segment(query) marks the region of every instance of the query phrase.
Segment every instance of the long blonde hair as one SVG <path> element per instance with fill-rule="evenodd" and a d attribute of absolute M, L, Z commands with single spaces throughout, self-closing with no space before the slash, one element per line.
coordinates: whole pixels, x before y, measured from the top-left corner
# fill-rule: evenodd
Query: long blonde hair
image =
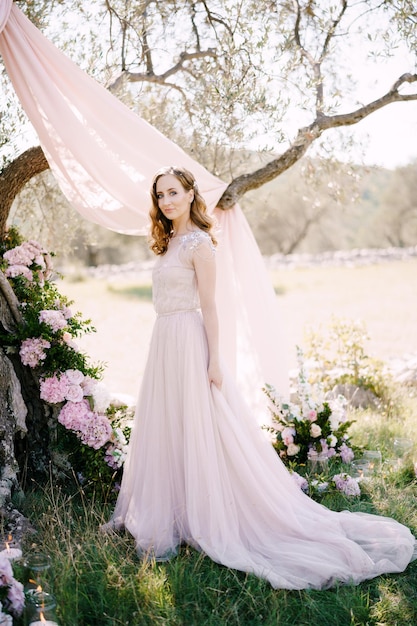
<path fill-rule="evenodd" d="M 151 229 L 149 241 L 151 250 L 158 255 L 164 254 L 168 247 L 169 241 L 173 233 L 172 221 L 166 218 L 159 207 L 156 189 L 157 183 L 160 178 L 166 175 L 174 175 L 186 191 L 194 190 L 194 198 L 190 207 L 190 220 L 200 229 L 209 234 L 215 246 L 217 242 L 211 230 L 213 226 L 213 220 L 207 213 L 207 207 L 203 198 L 200 194 L 194 177 L 191 172 L 181 167 L 173 166 L 169 166 L 161 169 L 156 173 L 153 180 L 151 189 L 152 207 L 150 211 L 151 225 Z"/>

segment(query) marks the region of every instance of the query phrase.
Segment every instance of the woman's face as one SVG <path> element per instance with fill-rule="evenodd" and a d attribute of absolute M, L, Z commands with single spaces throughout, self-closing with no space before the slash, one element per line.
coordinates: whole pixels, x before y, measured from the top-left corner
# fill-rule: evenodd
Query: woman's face
<path fill-rule="evenodd" d="M 166 218 L 172 221 L 177 221 L 188 220 L 190 213 L 190 206 L 194 196 L 193 190 L 186 191 L 179 180 L 173 174 L 167 174 L 160 177 L 156 184 L 156 193 L 158 205 L 160 209 Z"/>

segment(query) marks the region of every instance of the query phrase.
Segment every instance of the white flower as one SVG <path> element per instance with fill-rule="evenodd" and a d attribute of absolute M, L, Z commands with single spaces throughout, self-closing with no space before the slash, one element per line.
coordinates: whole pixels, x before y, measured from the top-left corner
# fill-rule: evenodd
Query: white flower
<path fill-rule="evenodd" d="M 83 395 L 84 395 L 82 387 L 78 384 L 70 384 L 65 394 L 66 400 L 73 402 L 79 402 L 83 399 Z"/>
<path fill-rule="evenodd" d="M 314 423 L 313 422 L 310 428 L 310 433 L 313 438 L 319 437 L 320 436 L 322 432 L 321 428 L 318 424 Z"/>
<path fill-rule="evenodd" d="M 110 403 L 110 399 L 111 397 L 109 392 L 105 385 L 101 382 L 97 382 L 97 383 L 92 390 L 92 394 L 94 402 L 94 406 L 95 410 L 99 413 L 104 413 L 108 407 Z"/>
<path fill-rule="evenodd" d="M 80 385 L 84 380 L 84 375 L 81 371 L 72 369 L 65 371 L 65 375 L 66 375 L 70 384 L 76 385 Z"/>
<path fill-rule="evenodd" d="M 329 446 L 334 448 L 336 446 L 337 442 L 337 439 L 333 434 L 329 436 L 327 440 Z"/>
<path fill-rule="evenodd" d="M 290 443 L 287 448 L 287 455 L 290 456 L 295 456 L 300 451 L 300 447 L 297 445 L 293 443 Z"/>

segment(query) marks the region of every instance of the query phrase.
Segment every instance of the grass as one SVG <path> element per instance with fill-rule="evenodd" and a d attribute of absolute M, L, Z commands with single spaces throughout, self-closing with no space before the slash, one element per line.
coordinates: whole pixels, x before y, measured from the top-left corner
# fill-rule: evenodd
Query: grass
<path fill-rule="evenodd" d="M 299 591 L 274 590 L 265 582 L 251 575 L 226 569 L 185 546 L 170 563 L 142 563 L 136 555 L 133 540 L 127 535 L 100 536 L 98 526 L 108 519 L 113 504 L 108 495 L 75 486 L 70 493 L 52 482 L 27 494 L 24 511 L 37 529 L 37 534 L 28 539 L 25 550 L 36 549 L 51 554 L 53 575 L 52 586 L 57 599 L 61 626 L 140 626 L 145 625 L 188 626 L 414 626 L 417 622 L 417 562 L 412 563 L 403 574 L 383 576 L 355 587 L 343 586 L 324 591 Z M 417 337 L 415 319 L 417 292 L 414 288 L 417 260 L 361 268 L 318 268 L 281 271 L 273 277 L 279 300 L 293 345 L 302 343 L 304 324 L 326 325 L 332 315 L 364 320 L 372 339 L 370 353 L 385 359 L 415 349 Z M 146 301 L 149 285 L 116 285 L 109 289 L 105 281 L 64 284 L 68 294 L 87 317 L 91 317 L 99 331 L 81 346 L 96 359 L 109 361 L 109 380 L 117 390 L 136 393 L 139 386 L 138 361 L 147 352 L 147 342 L 142 339 L 154 324 L 151 305 Z M 387 463 L 370 483 L 361 499 L 348 500 L 340 496 L 327 497 L 324 502 L 329 508 L 371 512 L 391 516 L 417 532 L 417 486 L 410 455 L 406 465 L 394 471 Z M 393 456 L 393 441 L 396 436 L 410 437 L 417 444 L 417 398 L 399 389 L 398 394 L 381 410 L 356 411 L 352 435 L 354 442 L 370 449 L 380 449 L 386 460 Z"/>
<path fill-rule="evenodd" d="M 411 564 L 403 574 L 382 576 L 357 586 L 342 586 L 324 591 L 297 591 L 273 590 L 268 583 L 248 574 L 228 569 L 215 563 L 188 547 L 182 547 L 178 556 L 168 563 L 143 562 L 136 556 L 133 539 L 127 534 L 100 535 L 98 526 L 108 519 L 113 503 L 108 491 L 90 491 L 75 484 L 71 493 L 52 482 L 42 487 L 37 486 L 27 495 L 23 510 L 36 526 L 37 534 L 27 539 L 26 551 L 34 549 L 48 553 L 52 560 L 51 584 L 57 600 L 61 625 L 70 626 L 143 626 L 147 625 L 182 626 L 366 626 L 413 626 L 417 621 L 417 562 Z M 333 509 L 371 512 L 391 516 L 417 532 L 417 484 L 410 455 L 405 464 L 394 471 L 384 468 L 369 482 L 362 498 L 350 500 L 340 495 L 326 497 L 325 505 Z M 417 400 L 404 394 L 400 417 L 374 411 L 356 411 L 352 437 L 357 444 L 366 443 L 382 450 L 385 457 L 392 453 L 393 436 L 414 436 L 417 425 Z"/>

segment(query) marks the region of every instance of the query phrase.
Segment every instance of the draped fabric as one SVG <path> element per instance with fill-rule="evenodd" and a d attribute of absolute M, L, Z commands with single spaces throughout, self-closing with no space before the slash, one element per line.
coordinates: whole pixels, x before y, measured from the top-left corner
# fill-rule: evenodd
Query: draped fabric
<path fill-rule="evenodd" d="M 153 174 L 164 165 L 182 166 L 192 171 L 211 212 L 216 216 L 220 231 L 218 298 L 222 350 L 226 359 L 245 389 L 251 392 L 267 381 L 285 393 L 287 381 L 281 333 L 274 293 L 258 248 L 241 209 L 237 206 L 226 212 L 215 207 L 227 184 L 210 173 L 175 144 L 137 115 L 79 68 L 50 42 L 41 33 L 10 0 L 0 0 L 0 51 L 10 79 L 28 117 L 36 131 L 51 169 L 61 189 L 77 211 L 87 219 L 118 232 L 135 235 L 146 233 L 150 205 L 149 190 Z"/>

